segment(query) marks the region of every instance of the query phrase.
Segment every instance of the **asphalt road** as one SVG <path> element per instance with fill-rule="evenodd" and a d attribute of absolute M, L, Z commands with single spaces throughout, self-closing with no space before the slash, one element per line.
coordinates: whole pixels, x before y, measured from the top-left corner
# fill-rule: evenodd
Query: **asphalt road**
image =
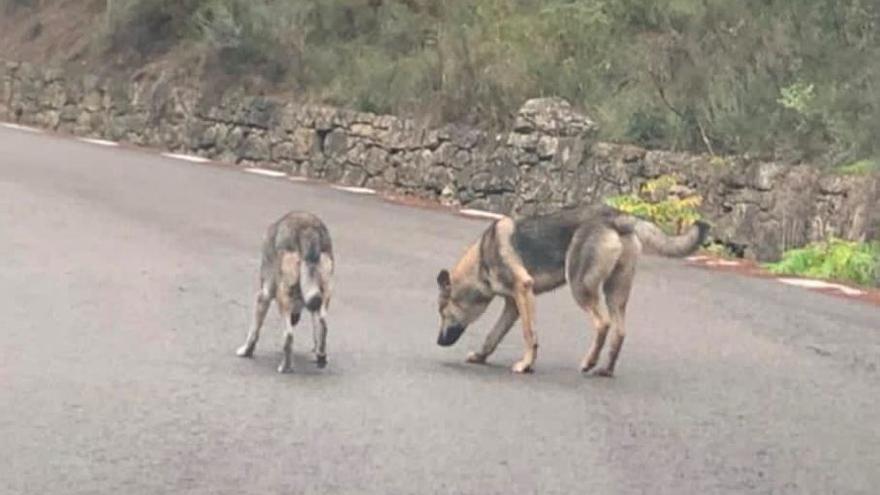
<path fill-rule="evenodd" d="M 628 334 L 615 379 L 582 376 L 577 370 L 591 327 L 564 290 L 538 298 L 538 330 L 541 346 L 535 374 L 517 377 L 507 370 L 521 353 L 521 337 L 515 328 L 487 366 L 464 365 L 466 352 L 478 346 L 501 307 L 497 305 L 452 348 L 436 347 L 435 277 L 487 223 L 442 212 L 400 206 L 315 185 L 252 175 L 233 169 L 177 161 L 146 152 L 101 147 L 72 140 L 0 129 L 0 484 L 2 494 L 528 493 L 866 493 L 880 490 L 880 309 L 764 280 L 692 268 L 677 260 L 644 258 L 630 304 Z M 337 289 L 329 320 L 329 367 L 319 372 L 310 360 L 311 328 L 303 325 L 295 343 L 297 373 L 279 376 L 281 322 L 273 308 L 253 361 L 233 355 L 245 337 L 256 281 L 260 239 L 267 224 L 293 208 L 313 210 L 329 223 L 337 254 Z"/>

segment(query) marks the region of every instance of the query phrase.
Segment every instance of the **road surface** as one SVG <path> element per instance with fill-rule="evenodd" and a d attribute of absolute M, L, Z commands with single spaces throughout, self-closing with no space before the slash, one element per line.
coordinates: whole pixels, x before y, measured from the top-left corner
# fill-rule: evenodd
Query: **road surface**
<path fill-rule="evenodd" d="M 876 307 L 762 280 L 691 267 L 678 260 L 644 258 L 630 305 L 628 335 L 615 379 L 582 376 L 576 369 L 588 343 L 590 326 L 564 290 L 538 298 L 538 331 L 541 346 L 535 375 L 514 376 L 507 369 L 521 355 L 521 337 L 515 328 L 487 366 L 464 365 L 466 352 L 477 347 L 500 309 L 498 304 L 451 349 L 435 346 L 437 326 L 435 278 L 488 223 L 436 211 L 405 207 L 316 185 L 248 174 L 236 169 L 188 163 L 144 151 L 102 147 L 69 139 L 0 128 L 0 494 L 79 494 L 466 493 L 470 494 L 667 493 L 876 493 L 880 486 L 880 310 Z M 329 367 L 319 372 L 310 360 L 311 329 L 304 325 L 295 340 L 297 373 L 278 376 L 281 322 L 273 308 L 253 361 L 234 357 L 249 322 L 261 236 L 268 223 L 293 208 L 313 210 L 326 220 L 334 237 L 338 262 L 336 295 L 330 316 Z"/>

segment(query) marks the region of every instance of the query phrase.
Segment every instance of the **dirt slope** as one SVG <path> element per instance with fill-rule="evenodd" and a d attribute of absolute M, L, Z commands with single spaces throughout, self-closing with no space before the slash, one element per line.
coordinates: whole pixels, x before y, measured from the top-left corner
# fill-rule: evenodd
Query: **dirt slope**
<path fill-rule="evenodd" d="M 71 62 L 82 62 L 86 57 L 90 43 L 103 27 L 101 13 L 103 9 L 104 0 L 58 0 L 39 2 L 37 9 L 24 6 L 12 6 L 15 2 L 7 3 L 4 7 L 0 7 L 0 57 L 13 60 L 22 60 L 37 63 L 63 64 Z"/>

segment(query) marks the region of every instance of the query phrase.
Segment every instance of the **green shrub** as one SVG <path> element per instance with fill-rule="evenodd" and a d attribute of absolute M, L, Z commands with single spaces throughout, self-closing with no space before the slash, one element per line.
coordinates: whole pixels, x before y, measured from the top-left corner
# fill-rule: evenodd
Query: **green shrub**
<path fill-rule="evenodd" d="M 670 125 L 665 117 L 657 113 L 647 113 L 641 110 L 637 110 L 629 119 L 627 123 L 626 137 L 636 142 L 648 147 L 658 147 L 663 145 L 667 140 L 670 133 Z"/>
<path fill-rule="evenodd" d="M 704 0 L 314 0 L 283 2 L 264 0 L 112 0 L 112 38 L 116 47 L 125 47 L 149 57 L 179 43 L 194 41 L 212 49 L 227 72 L 244 75 L 257 72 L 292 87 L 301 97 L 380 111 L 427 113 L 442 119 L 505 125 L 526 98 L 561 95 L 599 120 L 602 138 L 634 142 L 643 146 L 727 153 L 757 152 L 834 165 L 880 156 L 880 3 L 875 0 L 806 0 L 795 2 Z M 7 6 L 28 0 L 5 0 Z"/>
<path fill-rule="evenodd" d="M 293 59 L 290 48 L 281 44 L 276 30 L 282 25 L 278 19 L 273 18 L 273 10 L 265 2 L 250 2 L 242 0 L 113 0 L 113 11 L 108 12 L 110 45 L 112 49 L 133 52 L 144 58 L 160 54 L 184 42 L 206 47 L 219 68 L 229 75 L 243 77 L 256 74 L 276 83 L 282 82 Z"/>
<path fill-rule="evenodd" d="M 0 11 L 7 13 L 14 13 L 18 9 L 24 7 L 30 8 L 37 5 L 37 0 L 0 0 Z"/>
<path fill-rule="evenodd" d="M 671 176 L 662 176 L 662 177 L 649 181 L 642 186 L 638 194 L 615 196 L 607 199 L 606 203 L 614 207 L 638 217 L 650 220 L 669 233 L 677 234 L 701 218 L 697 209 L 702 201 L 702 197 L 698 195 L 682 198 L 668 195 L 664 193 L 677 184 L 675 178 Z M 651 199 L 658 196 L 657 192 L 663 199 Z"/>
<path fill-rule="evenodd" d="M 880 172 L 880 160 L 861 160 L 850 164 L 834 168 L 835 173 L 842 175 L 864 175 L 876 172 Z"/>
<path fill-rule="evenodd" d="M 836 239 L 832 239 L 827 242 L 817 243 L 802 248 L 790 250 L 785 252 L 781 261 L 765 265 L 772 273 L 794 275 L 851 282 L 862 285 L 880 285 L 880 243 L 861 243 Z"/>
<path fill-rule="evenodd" d="M 114 49 L 134 52 L 142 56 L 150 56 L 167 51 L 191 33 L 190 23 L 193 13 L 211 0 L 115 0 L 107 6 L 112 9 L 107 14 L 110 26 L 110 46 Z"/>
<path fill-rule="evenodd" d="M 702 248 L 701 251 L 715 257 L 728 259 L 743 258 L 732 250 L 731 247 L 720 242 L 713 242 Z"/>

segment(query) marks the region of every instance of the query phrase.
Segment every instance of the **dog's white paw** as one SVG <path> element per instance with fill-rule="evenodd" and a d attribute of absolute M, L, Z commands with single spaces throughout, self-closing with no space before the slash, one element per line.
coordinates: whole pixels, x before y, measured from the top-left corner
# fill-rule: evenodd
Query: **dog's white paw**
<path fill-rule="evenodd" d="M 284 363 L 283 363 L 278 366 L 277 371 L 282 374 L 292 373 L 294 370 L 292 366 L 288 364 Z"/>
<path fill-rule="evenodd" d="M 253 353 L 253 347 L 249 346 L 246 344 L 237 349 L 236 354 L 238 356 L 247 358 L 252 357 Z"/>
<path fill-rule="evenodd" d="M 478 364 L 482 364 L 486 363 L 487 356 L 483 354 L 474 351 L 470 351 L 466 358 L 466 363 Z"/>
<path fill-rule="evenodd" d="M 513 365 L 512 370 L 514 373 L 521 374 L 533 372 L 531 363 L 522 360 Z"/>

